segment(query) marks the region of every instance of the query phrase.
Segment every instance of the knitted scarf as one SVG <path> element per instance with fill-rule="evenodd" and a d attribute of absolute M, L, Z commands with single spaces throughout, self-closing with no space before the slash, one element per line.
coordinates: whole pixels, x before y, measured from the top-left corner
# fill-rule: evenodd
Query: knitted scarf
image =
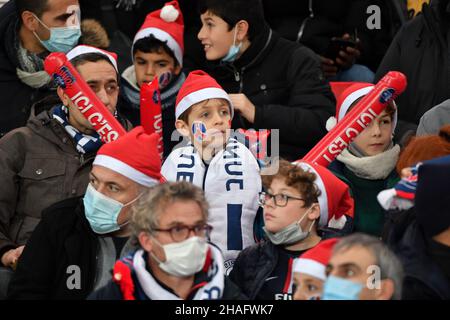
<path fill-rule="evenodd" d="M 261 190 L 262 186 L 259 166 L 253 154 L 242 144 L 231 137 L 224 149 L 215 154 L 208 165 L 203 162 L 198 152 L 191 143 L 184 147 L 176 148 L 168 157 L 162 167 L 161 174 L 169 181 L 175 181 L 186 180 L 203 189 L 208 202 L 210 206 L 208 223 L 212 225 L 211 241 L 220 247 L 223 253 L 227 272 L 231 271 L 235 260 L 240 251 L 249 246 L 255 244 L 255 240 L 253 236 L 253 226 L 258 207 L 258 194 Z"/>
<path fill-rule="evenodd" d="M 212 245 L 209 245 L 209 251 L 208 255 L 210 259 L 206 258 L 205 267 L 200 272 L 206 273 L 207 277 L 207 281 L 198 289 L 193 298 L 193 300 L 212 300 L 221 299 L 224 291 L 224 274 L 223 259 L 220 250 Z M 158 283 L 154 278 L 151 273 L 147 271 L 145 261 L 143 257 L 144 251 L 139 249 L 133 256 L 133 266 L 135 273 L 140 285 L 146 296 L 152 300 L 182 300 L 178 296 L 168 291 L 160 285 Z"/>
<path fill-rule="evenodd" d="M 65 106 L 61 105 L 62 106 L 54 108 L 53 113 L 53 118 L 63 125 L 67 133 L 72 137 L 76 144 L 77 151 L 80 153 L 85 154 L 97 151 L 102 144 L 101 140 L 98 134 L 94 133 L 92 136 L 84 134 L 69 124 L 67 117 L 69 112 Z"/>

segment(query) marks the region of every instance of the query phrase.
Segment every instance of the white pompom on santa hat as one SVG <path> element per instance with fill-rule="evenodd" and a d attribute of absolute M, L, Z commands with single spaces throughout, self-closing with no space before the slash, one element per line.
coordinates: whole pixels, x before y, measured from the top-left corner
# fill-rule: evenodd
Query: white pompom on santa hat
<path fill-rule="evenodd" d="M 74 59 L 79 56 L 90 53 L 100 54 L 106 57 L 111 63 L 114 67 L 116 71 L 117 72 L 118 72 L 117 61 L 117 54 L 112 52 L 87 45 L 78 45 L 68 52 L 66 55 L 69 61 Z"/>
<path fill-rule="evenodd" d="M 342 229 L 347 221 L 347 217 L 354 218 L 354 201 L 350 194 L 350 190 L 347 184 L 346 184 L 339 179 L 330 171 L 325 167 L 301 160 L 293 163 L 299 166 L 304 170 L 316 174 L 315 184 L 316 184 L 321 193 L 318 199 L 320 208 L 320 217 L 318 225 L 320 227 L 328 227 L 338 229 Z"/>
<path fill-rule="evenodd" d="M 133 45 L 139 40 L 153 35 L 156 39 L 166 43 L 168 47 L 172 50 L 180 66 L 183 66 L 184 42 L 183 38 L 184 34 L 184 22 L 182 13 L 179 6 L 178 1 L 172 1 L 165 4 L 163 8 L 152 12 L 147 15 L 143 24 L 134 38 Z"/>
<path fill-rule="evenodd" d="M 176 120 L 179 116 L 193 105 L 205 100 L 212 99 L 224 99 L 229 102 L 231 117 L 232 118 L 234 113 L 234 109 L 231 101 L 228 95 L 218 83 L 215 79 L 205 72 L 200 70 L 196 70 L 189 73 L 189 74 L 179 91 L 176 100 L 176 109 L 175 107 Z"/>
<path fill-rule="evenodd" d="M 165 181 L 161 174 L 161 162 L 158 150 L 159 135 L 155 133 L 151 134 L 147 134 L 142 126 L 138 126 L 116 140 L 103 145 L 97 153 L 93 165 L 102 166 L 107 168 L 124 176 L 145 187 L 151 187 L 161 182 Z"/>
<path fill-rule="evenodd" d="M 307 251 L 298 258 L 294 260 L 293 265 L 293 273 L 301 273 L 309 275 L 324 281 L 326 280 L 326 268 L 329 261 L 331 257 L 333 249 L 335 245 L 339 240 L 338 238 L 332 238 L 320 242 L 319 244 Z"/>
<path fill-rule="evenodd" d="M 348 112 L 350 108 L 357 100 L 365 96 L 373 90 L 375 86 L 373 84 L 364 82 L 355 82 L 355 83 L 346 88 L 337 98 L 336 109 L 336 116 L 328 119 L 326 123 L 326 128 L 328 132 L 335 127 L 337 123 L 341 121 L 345 116 Z M 397 121 L 397 110 L 394 115 L 393 122 L 392 130 L 394 131 Z M 395 107 L 395 101 L 394 104 Z"/>

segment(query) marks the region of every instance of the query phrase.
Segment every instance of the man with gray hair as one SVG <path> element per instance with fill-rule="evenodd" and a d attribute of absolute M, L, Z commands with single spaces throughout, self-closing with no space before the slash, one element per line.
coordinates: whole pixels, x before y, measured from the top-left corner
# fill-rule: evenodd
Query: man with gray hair
<path fill-rule="evenodd" d="M 325 283 L 323 297 L 324 300 L 401 300 L 401 294 L 403 275 L 403 271 L 402 266 L 398 258 L 378 239 L 372 236 L 360 233 L 356 233 L 341 239 L 335 246 L 327 268 L 328 277 Z"/>
<path fill-rule="evenodd" d="M 238 287 L 228 279 L 225 275 L 222 253 L 218 248 L 208 242 L 212 227 L 207 224 L 208 218 L 208 205 L 201 189 L 187 182 L 168 182 L 157 186 L 144 194 L 133 209 L 133 215 L 131 224 L 135 241 L 141 249 L 116 262 L 113 272 L 113 279 L 104 287 L 92 294 L 88 299 L 99 300 L 192 300 L 241 299 L 245 298 L 241 293 Z"/>

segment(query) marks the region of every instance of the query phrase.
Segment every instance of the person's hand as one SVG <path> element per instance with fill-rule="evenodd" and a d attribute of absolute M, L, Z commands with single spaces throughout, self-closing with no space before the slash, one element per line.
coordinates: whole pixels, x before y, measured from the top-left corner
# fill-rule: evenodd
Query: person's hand
<path fill-rule="evenodd" d="M 255 109 L 256 109 L 253 103 L 247 98 L 245 94 L 229 94 L 230 99 L 234 107 L 234 110 L 239 112 L 245 119 L 251 123 L 254 123 L 255 115 Z"/>
<path fill-rule="evenodd" d="M 337 72 L 338 72 L 338 68 L 333 60 L 327 58 L 322 56 L 319 56 L 321 63 L 321 67 L 325 77 L 328 78 L 336 76 Z"/>
<path fill-rule="evenodd" d="M 2 257 L 1 258 L 1 263 L 6 267 L 10 267 L 15 269 L 15 265 L 16 265 L 18 260 L 22 253 L 24 248 L 24 246 L 21 246 L 15 249 L 11 249 L 4 253 Z"/>
<path fill-rule="evenodd" d="M 356 47 L 354 48 L 350 47 L 346 47 L 346 51 L 340 50 L 338 56 L 336 59 L 336 63 L 340 68 L 345 69 L 349 69 L 354 64 L 356 60 L 361 54 L 358 48 L 360 43 L 360 39 L 356 39 Z M 343 40 L 351 40 L 351 39 L 350 35 L 346 33 L 342 37 Z"/>

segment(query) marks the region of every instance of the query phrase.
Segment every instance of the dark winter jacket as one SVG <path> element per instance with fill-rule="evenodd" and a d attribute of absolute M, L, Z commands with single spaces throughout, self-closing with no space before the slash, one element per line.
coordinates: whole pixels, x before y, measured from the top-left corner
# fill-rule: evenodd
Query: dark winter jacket
<path fill-rule="evenodd" d="M 85 216 L 81 196 L 62 201 L 44 210 L 41 221 L 36 228 L 28 242 L 21 256 L 15 273 L 9 285 L 8 299 L 85 299 L 94 287 L 96 272 L 96 256 L 99 244 L 96 235 L 91 229 Z M 80 289 L 71 289 L 68 285 L 70 277 L 74 275 L 74 269 L 70 269 L 71 266 L 79 266 Z"/>
<path fill-rule="evenodd" d="M 254 123 L 250 124 L 240 114 L 235 114 L 232 124 L 232 128 L 280 129 L 280 156 L 292 160 L 299 159 L 321 139 L 326 133 L 325 122 L 335 110 L 335 100 L 329 86 L 324 79 L 317 57 L 311 50 L 301 45 L 282 38 L 266 26 L 252 41 L 250 47 L 232 64 L 209 63 L 209 72 L 222 86 L 227 93 L 244 93 L 256 107 Z"/>
<path fill-rule="evenodd" d="M 54 90 L 46 89 L 35 89 L 27 85 L 20 80 L 17 75 L 16 70 L 19 64 L 14 43 L 14 39 L 18 30 L 18 17 L 16 13 L 15 1 L 11 0 L 0 9 L 0 105 L 1 115 L 0 120 L 0 137 L 11 130 L 25 125 L 30 115 L 31 106 L 46 96 L 55 92 Z"/>
<path fill-rule="evenodd" d="M 81 154 L 77 151 L 74 141 L 59 122 L 52 118 L 52 110 L 45 111 L 30 119 L 26 127 L 17 128 L 0 139 L 0 256 L 8 250 L 25 244 L 36 226 L 40 220 L 42 210 L 61 200 L 84 194 L 89 181 L 89 177 L 95 153 Z M 124 123 L 125 128 L 129 128 L 130 124 Z M 45 99 L 41 104 L 47 104 Z"/>
<path fill-rule="evenodd" d="M 375 81 L 379 80 L 389 71 L 393 70 L 400 71 L 407 76 L 408 84 L 405 92 L 396 99 L 399 112 L 399 121 L 396 133 L 397 139 L 401 140 L 407 133 L 415 133 L 418 124 L 422 115 L 432 107 L 450 98 L 450 83 L 449 44 L 450 38 L 448 37 L 450 14 L 449 0 L 434 0 L 432 6 L 427 5 L 423 6 L 423 13 L 403 26 L 398 33 L 382 61 L 376 74 Z"/>
<path fill-rule="evenodd" d="M 450 280 L 433 260 L 428 248 L 429 244 L 423 231 L 417 223 L 413 221 L 406 230 L 400 242 L 392 246 L 391 248 L 401 261 L 403 265 L 405 274 L 402 292 L 402 300 L 419 300 L 429 299 L 434 300 L 438 299 L 445 300 L 450 300 Z"/>

